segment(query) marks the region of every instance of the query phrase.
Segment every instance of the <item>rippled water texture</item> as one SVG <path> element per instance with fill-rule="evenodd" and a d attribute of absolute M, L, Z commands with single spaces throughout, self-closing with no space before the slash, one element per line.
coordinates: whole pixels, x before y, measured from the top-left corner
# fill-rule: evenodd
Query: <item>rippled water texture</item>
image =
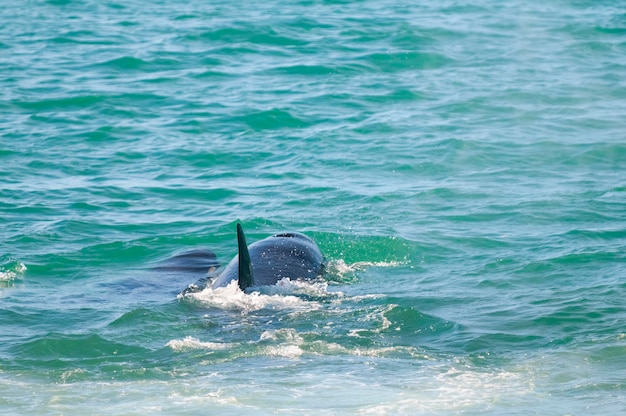
<path fill-rule="evenodd" d="M 620 1 L 488 2 L 337 1 L 165 1 L 2 1 L 0 37 L 0 414 L 184 414 L 565 415 L 620 415 L 625 412 L 626 338 L 626 10 Z M 158 268 L 167 258 L 190 249 L 209 248 L 225 264 L 236 254 L 235 222 L 242 221 L 249 243 L 283 230 L 301 231 L 314 238 L 328 259 L 328 273 L 322 282 L 283 281 L 277 286 L 243 294 L 234 286 L 178 296 L 203 273 Z"/>

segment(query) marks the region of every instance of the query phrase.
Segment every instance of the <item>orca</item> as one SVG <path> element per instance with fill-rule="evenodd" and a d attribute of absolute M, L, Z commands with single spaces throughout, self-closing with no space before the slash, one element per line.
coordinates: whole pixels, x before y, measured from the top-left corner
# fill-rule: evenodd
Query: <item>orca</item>
<path fill-rule="evenodd" d="M 153 268 L 153 270 L 176 272 L 184 272 L 195 273 L 204 272 L 209 274 L 215 271 L 220 266 L 215 253 L 207 249 L 196 249 L 174 256 L 162 264 Z"/>
<path fill-rule="evenodd" d="M 286 232 L 273 235 L 248 246 L 242 225 L 237 223 L 237 231 L 238 253 L 226 266 L 221 272 L 217 271 L 215 257 L 211 257 L 210 267 L 208 275 L 197 283 L 184 290 L 182 294 L 203 290 L 207 282 L 212 279 L 211 289 L 228 286 L 232 281 L 237 281 L 238 287 L 243 291 L 255 287 L 274 285 L 283 279 L 298 280 L 314 280 L 321 277 L 325 270 L 325 258 L 314 240 L 303 234 L 296 232 Z M 185 259 L 181 255 L 179 261 Z"/>

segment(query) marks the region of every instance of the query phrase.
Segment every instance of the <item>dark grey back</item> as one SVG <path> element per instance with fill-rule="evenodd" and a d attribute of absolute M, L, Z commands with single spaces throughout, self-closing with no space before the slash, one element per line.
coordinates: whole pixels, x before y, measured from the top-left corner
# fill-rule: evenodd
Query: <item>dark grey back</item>
<path fill-rule="evenodd" d="M 300 233 L 291 232 L 278 234 L 252 244 L 248 247 L 253 271 L 253 286 L 261 286 L 272 285 L 284 278 L 295 280 L 300 279 L 309 280 L 314 279 L 322 275 L 324 271 L 324 258 L 316 243 L 308 237 Z M 232 281 L 238 279 L 238 256 L 236 256 L 226 267 L 213 284 L 213 288 L 226 286 Z"/>

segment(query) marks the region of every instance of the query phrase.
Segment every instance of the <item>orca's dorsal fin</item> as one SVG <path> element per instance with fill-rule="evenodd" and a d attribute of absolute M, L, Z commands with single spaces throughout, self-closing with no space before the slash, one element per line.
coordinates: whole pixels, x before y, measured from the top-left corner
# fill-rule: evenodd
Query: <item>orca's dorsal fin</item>
<path fill-rule="evenodd" d="M 238 270 L 238 286 L 242 291 L 249 287 L 253 286 L 253 278 L 251 261 L 243 229 L 240 223 L 237 223 L 238 254 L 239 261 Z"/>

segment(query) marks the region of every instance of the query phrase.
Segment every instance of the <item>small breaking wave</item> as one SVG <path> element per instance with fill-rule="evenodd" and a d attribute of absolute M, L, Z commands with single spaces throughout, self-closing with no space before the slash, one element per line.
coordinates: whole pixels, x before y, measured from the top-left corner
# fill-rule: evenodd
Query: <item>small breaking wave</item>
<path fill-rule="evenodd" d="M 173 350 L 178 352 L 192 350 L 200 349 L 213 350 L 224 350 L 233 347 L 233 344 L 229 343 L 209 342 L 203 342 L 191 336 L 188 336 L 181 340 L 171 340 L 165 345 L 169 347 Z"/>
<path fill-rule="evenodd" d="M 17 277 L 23 275 L 27 268 L 25 264 L 11 257 L 1 258 L 2 262 L 0 264 L 0 282 L 8 282 L 13 281 Z"/>
<path fill-rule="evenodd" d="M 291 358 L 298 358 L 303 355 L 332 356 L 342 355 L 349 356 L 379 358 L 383 357 L 413 359 L 428 361 L 434 359 L 422 350 L 413 346 L 373 346 L 345 345 L 331 340 L 309 339 L 312 334 L 300 333 L 292 328 L 283 328 L 281 329 L 264 331 L 257 340 L 243 343 L 213 342 L 202 341 L 194 337 L 188 336 L 181 340 L 175 339 L 168 342 L 166 346 L 177 352 L 184 352 L 198 350 L 211 354 L 218 351 L 228 351 L 229 358 L 222 357 L 221 359 L 236 359 L 242 357 L 248 358 L 257 356 Z"/>
<path fill-rule="evenodd" d="M 265 356 L 269 357 L 298 358 L 306 352 L 298 345 L 290 344 L 268 345 L 260 345 L 255 343 L 245 346 L 245 352 L 239 351 L 242 346 L 228 343 L 204 342 L 192 337 L 187 337 L 181 340 L 172 340 L 167 343 L 166 346 L 177 352 L 183 352 L 197 350 L 201 350 L 211 354 L 216 351 L 233 350 L 230 359 L 235 359 L 241 357 Z"/>

